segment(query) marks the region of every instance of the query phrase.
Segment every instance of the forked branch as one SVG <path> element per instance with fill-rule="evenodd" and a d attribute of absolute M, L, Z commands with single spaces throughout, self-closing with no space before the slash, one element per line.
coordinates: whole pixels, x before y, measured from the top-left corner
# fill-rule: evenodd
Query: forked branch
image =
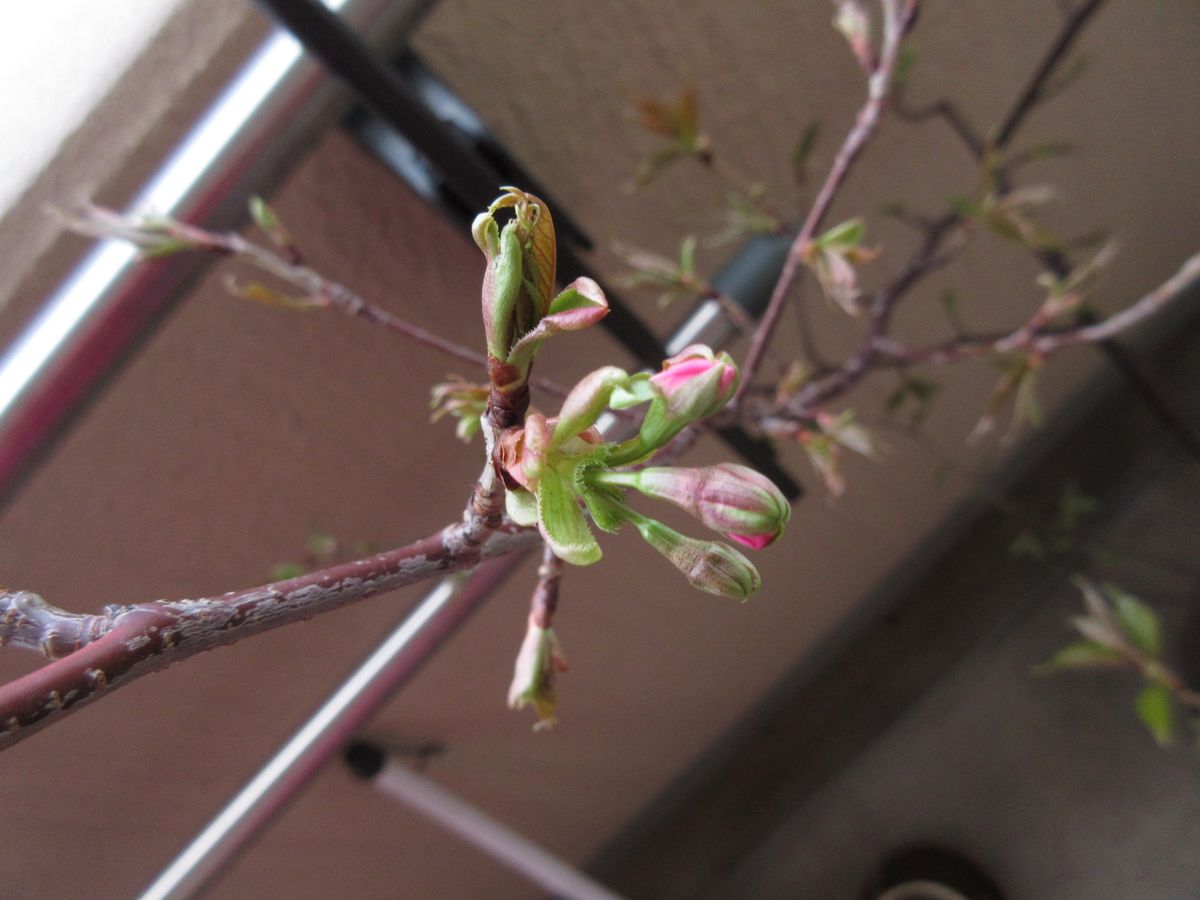
<path fill-rule="evenodd" d="M 838 191 L 851 171 L 854 163 L 876 131 L 890 92 L 903 40 L 915 21 L 920 0 L 883 0 L 884 28 L 878 62 L 868 80 L 868 98 L 858 113 L 855 124 L 844 140 L 807 216 L 791 246 L 782 272 L 774 288 L 766 310 L 753 338 L 742 369 L 742 381 L 735 404 L 748 388 L 762 362 L 783 310 L 786 299 L 801 270 L 808 247 L 828 212 Z"/>

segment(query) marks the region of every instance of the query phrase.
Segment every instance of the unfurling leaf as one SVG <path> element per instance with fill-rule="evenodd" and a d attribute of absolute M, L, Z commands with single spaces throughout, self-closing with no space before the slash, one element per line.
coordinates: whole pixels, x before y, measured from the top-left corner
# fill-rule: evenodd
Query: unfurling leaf
<path fill-rule="evenodd" d="M 1135 707 L 1138 716 L 1160 747 L 1167 747 L 1172 743 L 1175 729 L 1175 716 L 1172 697 L 1169 689 L 1161 683 L 1151 683 L 1144 687 L 1136 698 Z"/>
<path fill-rule="evenodd" d="M 736 191 L 729 193 L 726 211 L 726 227 L 712 239 L 712 243 L 724 243 L 750 239 L 760 235 L 778 234 L 783 226 L 779 219 L 764 207 L 762 200 L 765 189 L 763 185 L 754 185 L 750 194 Z"/>
<path fill-rule="evenodd" d="M 260 196 L 252 196 L 248 203 L 250 215 L 255 224 L 271 241 L 276 246 L 286 250 L 292 250 L 294 245 L 290 235 L 273 209 Z"/>
<path fill-rule="evenodd" d="M 788 364 L 776 384 L 776 401 L 777 405 L 783 405 L 802 388 L 812 376 L 811 368 L 802 360 L 797 359 Z"/>
<path fill-rule="evenodd" d="M 977 220 L 995 234 L 1029 249 L 1058 251 L 1062 249 L 1062 241 L 1051 231 L 1034 218 L 1035 213 L 1055 199 L 1056 193 L 1053 188 L 1043 185 L 1022 188 L 1006 193 L 990 192 L 976 204 L 968 202 L 955 210 L 961 215 Z"/>
<path fill-rule="evenodd" d="M 489 395 L 489 385 L 469 382 L 457 375 L 450 375 L 449 380 L 434 386 L 431 390 L 430 406 L 434 410 L 430 421 L 437 421 L 446 415 L 450 415 L 457 419 L 456 434 L 460 440 L 469 441 L 480 429 L 482 416 L 486 409 Z"/>
<path fill-rule="evenodd" d="M 616 251 L 633 270 L 624 280 L 625 285 L 632 288 L 646 288 L 659 290 L 658 304 L 664 307 L 679 299 L 698 297 L 707 285 L 695 275 L 695 254 L 697 243 L 695 236 L 686 236 L 681 243 L 678 263 L 659 255 L 631 248 L 617 247 Z"/>
<path fill-rule="evenodd" d="M 508 357 L 509 363 L 523 370 L 528 368 L 542 343 L 548 338 L 560 333 L 581 330 L 597 323 L 609 313 L 608 301 L 599 285 L 588 277 L 579 277 L 550 302 L 548 311 L 535 326 L 514 343 Z"/>
<path fill-rule="evenodd" d="M 513 678 L 508 693 L 509 708 L 520 709 L 532 703 L 539 718 L 534 730 L 552 727 L 555 723 L 555 713 L 557 697 L 555 676 L 567 670 L 567 664 L 561 646 L 553 629 L 540 627 L 531 618 L 528 624 L 527 632 L 515 661 Z"/>
<path fill-rule="evenodd" d="M 836 225 L 810 243 L 804 256 L 806 262 L 816 275 L 826 296 L 850 315 L 859 315 L 862 311 L 858 303 L 860 292 L 855 266 L 875 259 L 880 254 L 877 249 L 862 247 L 862 241 L 865 235 L 865 225 L 861 219 L 851 219 Z"/>
<path fill-rule="evenodd" d="M 1115 619 L 1125 637 L 1139 650 L 1151 659 L 1157 659 L 1161 654 L 1161 623 L 1159 617 L 1148 605 L 1113 584 L 1105 584 L 1102 589 L 1112 603 L 1112 607 Z"/>
<path fill-rule="evenodd" d="M 893 75 L 893 86 L 896 91 L 902 89 L 907 85 L 912 73 L 916 66 L 919 58 L 916 48 L 910 43 L 905 43 L 900 49 Z"/>
<path fill-rule="evenodd" d="M 677 99 L 665 102 L 649 98 L 641 98 L 636 102 L 637 123 L 648 132 L 674 140 L 684 147 L 693 146 L 698 136 L 698 103 L 694 85 L 685 85 Z"/>
<path fill-rule="evenodd" d="M 675 101 L 664 102 L 649 98 L 643 98 L 638 101 L 635 109 L 637 122 L 644 129 L 671 142 L 668 146 L 659 150 L 639 166 L 637 180 L 639 184 L 645 184 L 669 165 L 679 159 L 702 156 L 709 151 L 709 140 L 699 132 L 697 99 L 694 86 L 688 84 Z"/>
<path fill-rule="evenodd" d="M 864 5 L 860 0 L 839 0 L 833 22 L 835 29 L 845 37 L 861 67 L 869 73 L 875 68 L 875 55 L 871 43 L 871 25 L 870 18 Z"/>
<path fill-rule="evenodd" d="M 1006 438 L 1013 438 L 1029 425 L 1036 426 L 1042 422 L 1041 408 L 1035 393 L 1036 379 L 1041 361 L 1038 357 L 1029 356 L 1005 360 L 999 364 L 1005 372 L 991 394 L 985 412 L 968 438 L 968 442 L 977 441 L 993 431 L 999 418 L 1007 407 L 1011 406 L 1012 411 L 1010 423 Z"/>
<path fill-rule="evenodd" d="M 1059 671 L 1071 669 L 1109 667 L 1120 665 L 1123 661 L 1122 655 L 1114 649 L 1092 641 L 1082 640 L 1065 646 L 1035 668 L 1035 674 L 1051 674 Z"/>
<path fill-rule="evenodd" d="M 804 183 L 807 177 L 809 160 L 818 143 L 822 127 L 821 119 L 813 119 L 806 125 L 792 154 L 791 163 L 794 182 L 799 185 Z"/>
<path fill-rule="evenodd" d="M 900 384 L 885 400 L 885 411 L 891 414 L 910 407 L 910 423 L 915 426 L 922 423 L 928 415 L 940 387 L 937 382 L 913 376 L 904 376 Z"/>
<path fill-rule="evenodd" d="M 289 295 L 256 281 L 241 284 L 229 276 L 226 280 L 226 286 L 230 293 L 240 298 L 265 305 L 299 311 L 305 311 L 324 307 L 325 303 L 319 299 Z"/>

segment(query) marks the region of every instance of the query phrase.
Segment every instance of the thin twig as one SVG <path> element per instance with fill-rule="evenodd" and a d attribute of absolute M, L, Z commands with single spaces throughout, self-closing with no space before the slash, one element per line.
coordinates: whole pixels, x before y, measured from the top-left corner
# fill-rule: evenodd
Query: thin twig
<path fill-rule="evenodd" d="M 742 368 L 742 382 L 732 403 L 737 404 L 752 380 L 761 363 L 782 311 L 787 296 L 802 267 L 808 246 L 829 210 L 835 196 L 848 175 L 855 161 L 877 129 L 890 89 L 902 41 L 915 20 L 919 0 L 904 0 L 902 8 L 897 8 L 897 0 L 884 0 L 884 34 L 878 65 L 869 79 L 868 99 L 859 112 L 854 126 L 844 140 L 803 224 L 792 244 L 780 277 L 775 286 L 766 311 L 758 327 Z"/>
<path fill-rule="evenodd" d="M 1000 126 L 995 130 L 992 145 L 999 149 L 1004 149 L 1016 134 L 1023 121 L 1045 99 L 1048 81 L 1090 20 L 1106 0 L 1087 0 L 1068 15 L 1063 27 Z"/>
<path fill-rule="evenodd" d="M 898 92 L 892 109 L 901 120 L 912 123 L 920 123 L 936 117 L 942 118 L 965 146 L 974 158 L 981 158 L 986 151 L 985 143 L 955 104 L 944 98 L 932 102 L 924 107 L 916 108 L 909 107 L 905 102 L 903 92 Z"/>
<path fill-rule="evenodd" d="M 1070 346 L 1101 343 L 1141 322 L 1167 305 L 1200 285 L 1200 253 L 1186 260 L 1177 272 L 1126 309 L 1099 323 L 1050 331 L 1032 329 L 1025 325 L 1011 332 L 993 335 L 963 335 L 948 341 L 919 348 L 908 347 L 881 333 L 873 335 L 831 373 L 813 379 L 788 400 L 785 409 L 787 415 L 798 418 L 810 416 L 818 409 L 841 395 L 873 371 L 884 368 L 947 364 L 964 359 L 1018 353 L 1023 353 L 1041 358 Z M 762 415 L 752 410 L 746 412 L 746 416 Z"/>
<path fill-rule="evenodd" d="M 1020 353 L 1045 356 L 1069 346 L 1106 341 L 1140 323 L 1158 312 L 1166 305 L 1200 285 L 1200 253 L 1187 259 L 1176 273 L 1130 306 L 1098 323 L 1050 331 L 1027 325 L 1006 334 L 985 336 L 966 336 L 921 348 L 909 348 L 888 339 L 876 341 L 876 356 L 889 365 L 942 364 L 965 358 Z"/>
<path fill-rule="evenodd" d="M 543 559 L 538 571 L 539 579 L 531 596 L 530 620 L 541 629 L 551 629 L 559 599 L 560 585 L 563 572 L 563 563 L 547 545 L 543 548 Z"/>
<path fill-rule="evenodd" d="M 158 219 L 143 223 L 110 210 L 88 206 L 79 217 L 66 219 L 75 230 L 94 236 L 119 238 L 154 252 L 167 239 L 177 242 L 178 247 L 171 252 L 202 252 L 237 258 L 301 291 L 304 297 L 303 305 L 313 308 L 328 309 L 384 327 L 427 347 L 481 369 L 487 369 L 487 356 L 410 322 L 366 300 L 344 285 L 326 278 L 300 261 L 300 254 L 292 247 L 280 255 L 235 233 L 217 233 L 174 220 Z M 569 391 L 551 380 L 533 376 L 529 381 L 540 389 L 564 398 Z"/>

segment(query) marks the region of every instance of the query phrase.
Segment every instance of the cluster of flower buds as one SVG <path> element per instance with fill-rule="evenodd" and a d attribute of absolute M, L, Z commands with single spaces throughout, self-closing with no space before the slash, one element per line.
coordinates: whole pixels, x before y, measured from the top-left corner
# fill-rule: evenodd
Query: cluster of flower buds
<path fill-rule="evenodd" d="M 609 533 L 631 523 L 649 544 L 685 574 L 692 585 L 712 593 L 744 599 L 761 586 L 757 569 L 740 553 L 723 542 L 690 538 L 632 509 L 625 500 L 625 488 L 676 505 L 734 541 L 753 548 L 765 547 L 781 534 L 790 512 L 786 499 L 770 480 L 746 467 L 729 464 L 699 468 L 654 467 L 631 469 L 644 463 L 688 425 L 720 410 L 736 390 L 738 371 L 729 356 L 697 344 L 664 362 L 661 372 L 629 374 L 618 367 L 603 367 L 584 377 L 567 395 L 557 418 L 530 412 L 523 429 L 511 429 L 502 440 L 497 456 L 510 488 L 506 498 L 509 516 L 519 524 L 537 525 L 550 548 L 562 559 L 576 565 L 592 564 L 602 553 L 581 506 L 582 502 L 596 527 Z M 607 409 L 626 409 L 646 404 L 638 433 L 623 442 L 604 442 L 594 424 Z"/>
<path fill-rule="evenodd" d="M 482 306 L 494 406 L 503 408 L 507 405 L 519 408 L 527 394 L 526 385 L 532 364 L 542 342 L 555 333 L 583 329 L 601 320 L 608 312 L 608 303 L 600 287 L 591 278 L 578 278 L 555 296 L 556 240 L 552 218 L 545 203 L 532 194 L 510 187 L 473 221 L 472 235 L 488 261 L 482 285 Z M 496 213 L 509 208 L 513 215 L 501 229 L 496 220 Z"/>

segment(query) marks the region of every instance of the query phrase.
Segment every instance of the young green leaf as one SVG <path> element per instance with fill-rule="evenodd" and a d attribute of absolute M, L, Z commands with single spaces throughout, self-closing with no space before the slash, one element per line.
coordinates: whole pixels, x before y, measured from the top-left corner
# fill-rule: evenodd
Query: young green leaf
<path fill-rule="evenodd" d="M 865 233 L 865 225 L 862 219 L 854 218 L 843 222 L 831 228 L 818 238 L 815 243 L 823 247 L 843 248 L 845 249 L 857 247 L 861 243 Z"/>
<path fill-rule="evenodd" d="M 251 197 L 249 201 L 249 209 L 252 219 L 260 230 L 269 234 L 279 228 L 280 222 L 275 213 L 261 197 L 256 195 Z"/>
<path fill-rule="evenodd" d="M 1074 642 L 1062 648 L 1034 669 L 1035 674 L 1043 675 L 1069 669 L 1106 667 L 1122 664 L 1123 658 L 1118 651 L 1092 641 L 1084 640 Z"/>
<path fill-rule="evenodd" d="M 796 184 L 803 184 L 807 177 L 808 162 L 818 143 L 822 127 L 821 119 L 813 119 L 805 127 L 793 152 L 791 161 L 793 176 Z"/>
<path fill-rule="evenodd" d="M 1133 645 L 1151 658 L 1158 658 L 1161 654 L 1161 625 L 1158 615 L 1147 605 L 1135 597 L 1112 584 L 1105 584 L 1103 590 L 1112 602 L 1116 621 L 1121 630 Z"/>
<path fill-rule="evenodd" d="M 1152 683 L 1143 688 L 1136 698 L 1135 707 L 1138 716 L 1160 747 L 1170 746 L 1174 735 L 1175 717 L 1173 703 L 1169 688 L 1159 683 Z"/>
<path fill-rule="evenodd" d="M 893 75 L 893 88 L 898 90 L 906 86 L 918 61 L 918 54 L 916 48 L 910 43 L 905 43 L 900 49 Z"/>

